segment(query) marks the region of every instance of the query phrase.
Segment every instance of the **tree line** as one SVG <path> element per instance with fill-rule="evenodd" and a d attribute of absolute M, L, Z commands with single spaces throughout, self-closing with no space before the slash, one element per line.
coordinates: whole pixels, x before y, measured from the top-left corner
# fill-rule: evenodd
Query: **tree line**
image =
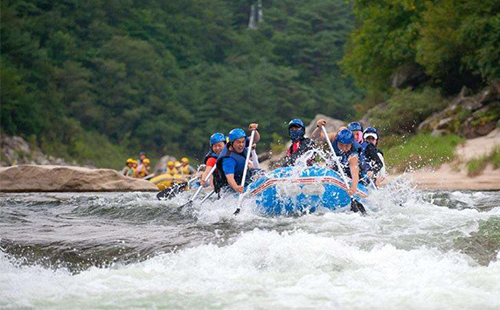
<path fill-rule="evenodd" d="M 343 119 L 354 117 L 353 102 L 360 102 L 364 95 L 340 69 L 338 63 L 343 58 L 343 47 L 355 24 L 351 5 L 342 0 L 288 1 L 263 1 L 264 21 L 257 23 L 257 29 L 248 29 L 250 8 L 254 1 L 218 0 L 161 0 L 21 1 L 6 0 L 1 2 L 1 128 L 3 133 L 23 136 L 53 155 L 92 161 L 98 165 L 118 168 L 126 157 L 145 150 L 151 158 L 166 153 L 201 158 L 208 145 L 208 137 L 215 131 L 227 132 L 234 127 L 246 126 L 250 121 L 260 123 L 263 148 L 286 137 L 286 121 L 299 116 L 307 122 L 319 112 Z"/>

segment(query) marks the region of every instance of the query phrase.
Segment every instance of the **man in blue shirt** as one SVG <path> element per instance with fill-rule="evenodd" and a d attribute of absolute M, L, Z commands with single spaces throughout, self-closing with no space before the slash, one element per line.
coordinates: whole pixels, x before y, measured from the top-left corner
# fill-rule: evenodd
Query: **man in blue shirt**
<path fill-rule="evenodd" d="M 247 152 L 250 151 L 245 131 L 239 128 L 231 130 L 228 136 L 229 141 L 219 156 L 217 162 L 217 171 L 215 189 L 218 193 L 222 187 L 229 187 L 239 193 L 243 192 L 244 187 L 240 185 L 242 180 L 245 164 Z M 250 124 L 249 130 L 256 130 L 258 129 L 258 124 Z M 254 141 L 257 142 L 260 140 L 260 134 L 256 131 L 255 134 Z"/>

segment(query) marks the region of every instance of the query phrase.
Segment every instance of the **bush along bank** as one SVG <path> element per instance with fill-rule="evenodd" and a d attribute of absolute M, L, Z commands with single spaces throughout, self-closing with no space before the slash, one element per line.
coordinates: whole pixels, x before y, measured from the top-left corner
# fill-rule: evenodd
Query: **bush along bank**
<path fill-rule="evenodd" d="M 463 168 L 467 170 L 469 176 L 476 176 L 481 173 L 488 164 L 494 162 L 498 155 L 486 149 L 474 159 L 459 159 L 454 153 L 457 146 L 470 139 L 486 136 L 500 126 L 500 81 L 493 83 L 476 94 L 471 94 L 471 91 L 464 87 L 458 96 L 448 99 L 441 95 L 436 89 L 426 88 L 418 90 L 395 90 L 392 96 L 382 104 L 377 105 L 368 111 L 363 120 L 367 124 L 372 124 L 378 127 L 383 134 L 380 147 L 386 151 L 386 161 L 389 169 L 395 172 L 402 172 L 408 169 L 418 169 L 425 166 L 431 166 L 436 167 L 444 163 L 455 161 L 454 165 L 458 170 Z M 488 143 L 497 143 L 495 139 Z"/>

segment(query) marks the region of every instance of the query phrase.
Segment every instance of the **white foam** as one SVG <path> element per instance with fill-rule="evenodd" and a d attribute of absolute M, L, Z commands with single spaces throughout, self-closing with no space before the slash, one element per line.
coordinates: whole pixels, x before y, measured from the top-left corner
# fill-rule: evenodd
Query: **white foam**
<path fill-rule="evenodd" d="M 367 251 L 332 237 L 327 237 L 302 231 L 287 233 L 255 230 L 241 235 L 234 244 L 223 247 L 204 245 L 174 253 L 166 254 L 140 263 L 108 269 L 91 269 L 74 276 L 62 271 L 52 271 L 38 267 L 13 268 L 3 254 L 0 258 L 0 279 L 1 305 L 8 307 L 87 308 L 109 306 L 178 308 L 182 309 L 205 308 L 250 309 L 286 308 L 393 309 L 494 309 L 500 307 L 500 262 L 491 262 L 488 267 L 475 265 L 467 256 L 453 251 L 443 252 L 436 249 L 422 247 L 411 251 L 380 243 Z"/>
<path fill-rule="evenodd" d="M 221 201 L 208 201 L 201 206 L 195 203 L 192 208 L 185 208 L 180 212 L 192 212 L 200 224 L 228 222 L 237 227 L 261 227 L 230 237 L 229 245 L 219 246 L 211 244 L 200 245 L 174 253 L 164 254 L 139 263 L 103 269 L 93 268 L 74 275 L 62 270 L 53 271 L 39 266 L 15 267 L 6 255 L 0 252 L 0 308 L 92 309 L 96 308 L 255 309 L 500 309 L 500 261 L 495 261 L 486 266 L 479 265 L 470 257 L 454 250 L 453 239 L 465 236 L 478 229 L 479 221 L 500 216 L 500 206 L 487 211 L 468 208 L 460 210 L 437 206 L 421 192 L 417 191 L 402 180 L 397 180 L 393 184 L 371 195 L 366 203 L 368 216 L 346 212 L 322 212 L 297 218 L 275 217 L 264 217 L 256 210 L 254 202 L 246 200 L 239 216 L 233 215 L 237 202 L 236 197 Z M 155 206 L 154 197 L 147 201 L 132 195 L 134 202 L 146 206 Z M 466 194 L 468 198 L 482 198 L 482 195 Z M 177 198 L 180 204 L 185 203 L 186 197 Z M 124 203 L 123 208 L 133 207 L 132 203 Z M 107 205 L 109 201 L 99 201 L 95 204 Z M 172 203 L 160 202 L 167 207 Z"/>

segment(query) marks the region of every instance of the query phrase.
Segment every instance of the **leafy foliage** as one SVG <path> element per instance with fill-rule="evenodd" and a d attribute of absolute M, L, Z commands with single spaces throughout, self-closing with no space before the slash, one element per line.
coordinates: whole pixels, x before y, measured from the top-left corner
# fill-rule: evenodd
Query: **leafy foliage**
<path fill-rule="evenodd" d="M 278 2 L 264 1 L 265 22 L 258 24 L 258 30 L 248 30 L 247 25 L 251 1 L 191 0 L 106 1 L 102 0 L 83 1 L 69 0 L 64 1 L 6 0 L 1 2 L 1 46 L 2 92 L 1 125 L 2 131 L 27 137 L 35 136 L 40 146 L 53 154 L 79 158 L 88 157 L 103 166 L 118 167 L 115 158 L 143 150 L 153 157 L 166 152 L 200 157 L 204 153 L 210 134 L 216 131 L 226 132 L 235 127 L 246 127 L 249 122 L 259 122 L 265 148 L 273 141 L 273 133 L 286 137 L 285 123 L 291 118 L 300 117 L 307 121 L 320 111 L 342 119 L 354 114 L 351 102 L 361 99 L 361 94 L 349 79 L 341 75 L 337 63 L 343 56 L 342 47 L 353 26 L 352 9 L 341 0 L 321 0 L 310 2 L 291 0 Z"/>
<path fill-rule="evenodd" d="M 492 81 L 500 76 L 500 2 L 493 0 L 482 1 L 478 0 L 467 1 L 441 0 L 430 1 L 422 0 L 380 0 L 374 1 L 354 0 L 354 11 L 360 25 L 351 35 L 342 64 L 345 69 L 353 76 L 358 84 L 370 90 L 385 91 L 389 89 L 391 76 L 400 66 L 411 65 L 422 68 L 429 77 L 432 84 L 442 87 L 445 93 L 457 92 L 465 85 L 471 88 L 477 87 Z"/>
<path fill-rule="evenodd" d="M 438 91 L 430 88 L 426 88 L 422 91 L 413 91 L 409 88 L 404 90 L 397 90 L 387 102 L 385 108 L 378 109 L 374 109 L 371 118 L 371 123 L 385 133 L 392 133 L 405 134 L 416 131 L 418 125 L 433 113 L 442 109 L 447 106 L 448 102 L 442 98 Z"/>

